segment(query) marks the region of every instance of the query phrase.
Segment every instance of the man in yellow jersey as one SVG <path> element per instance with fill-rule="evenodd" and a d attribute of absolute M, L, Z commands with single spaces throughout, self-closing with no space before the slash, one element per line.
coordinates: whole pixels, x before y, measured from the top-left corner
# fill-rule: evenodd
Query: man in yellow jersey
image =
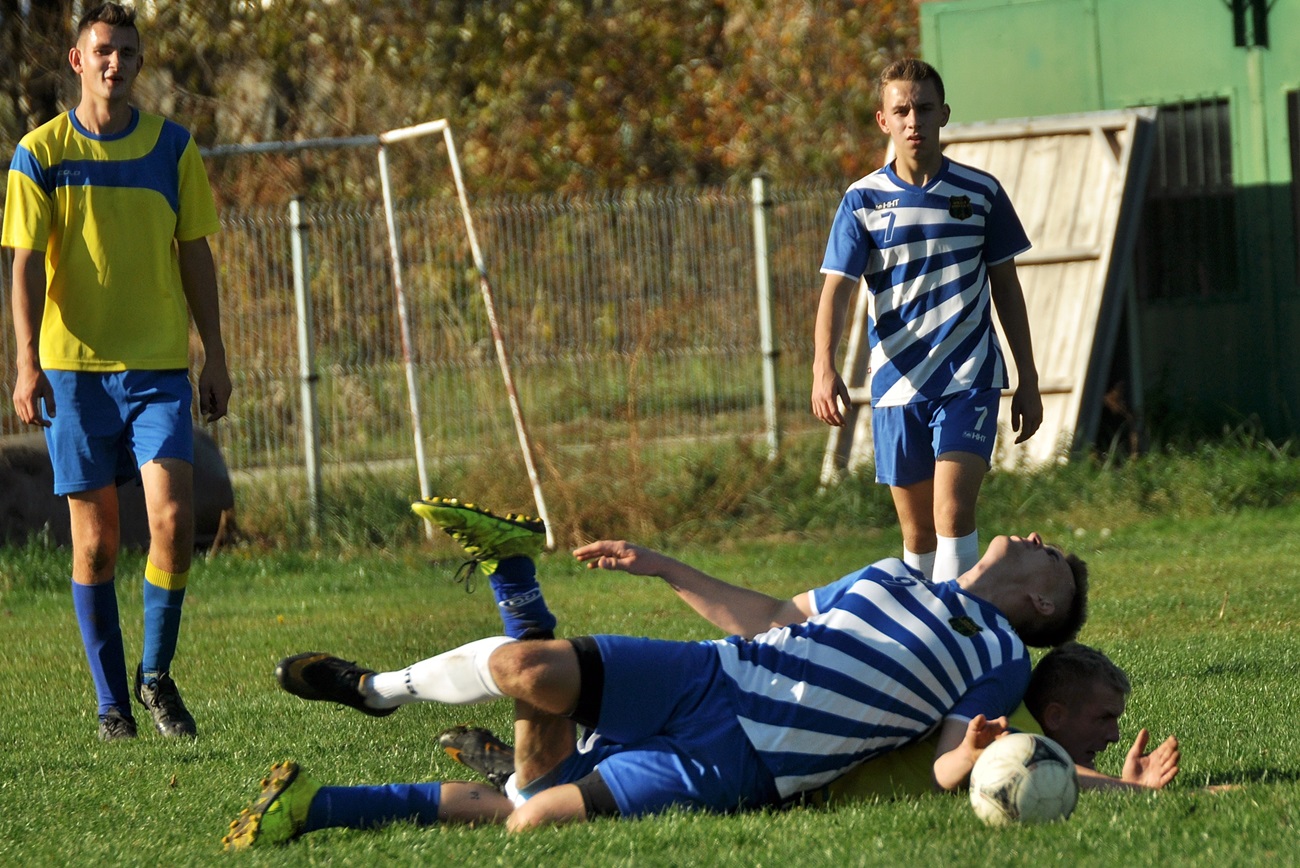
<path fill-rule="evenodd" d="M 114 583 L 119 543 L 118 483 L 140 476 L 143 485 L 151 539 L 144 575 L 144 641 L 132 691 L 164 737 L 194 737 L 195 724 L 170 676 L 194 539 L 189 318 L 191 314 L 205 355 L 198 381 L 198 409 L 209 422 L 225 416 L 231 389 L 220 326 L 215 267 L 206 238 L 220 227 L 197 144 L 183 127 L 130 105 L 132 87 L 144 63 L 134 10 L 112 2 L 90 8 L 80 19 L 69 61 L 81 84 L 79 104 L 23 137 L 11 161 L 1 242 L 13 252 L 13 313 L 18 362 L 13 404 L 22 422 L 44 428 L 54 470 L 55 494 L 67 495 L 71 520 L 73 601 L 98 700 L 100 739 L 112 741 L 136 737 Z"/>
<path fill-rule="evenodd" d="M 1101 651 L 1073 641 L 1049 651 L 1035 667 L 1021 707 L 1007 720 L 1010 730 L 1044 734 L 1061 744 L 1075 761 L 1081 789 L 1161 789 L 1177 775 L 1180 756 L 1177 738 L 1172 735 L 1148 753 L 1149 732 L 1142 728 L 1127 753 L 1120 778 L 1103 775 L 1095 770 L 1096 756 L 1120 739 L 1118 720 L 1124 713 L 1131 688 L 1127 674 Z M 932 778 L 934 736 L 867 762 L 832 783 L 819 794 L 831 804 L 857 799 L 886 799 L 918 795 L 933 790 Z"/>

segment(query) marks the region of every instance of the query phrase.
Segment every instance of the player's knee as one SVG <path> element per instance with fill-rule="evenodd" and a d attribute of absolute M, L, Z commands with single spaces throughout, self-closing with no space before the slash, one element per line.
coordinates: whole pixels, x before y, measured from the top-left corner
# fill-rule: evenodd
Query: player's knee
<path fill-rule="evenodd" d="M 498 686 L 508 696 L 525 700 L 545 711 L 555 714 L 564 714 L 570 711 L 575 698 L 578 684 L 576 655 L 568 640 L 543 640 L 511 643 L 497 648 L 488 661 L 491 675 Z"/>
<path fill-rule="evenodd" d="M 552 676 L 552 670 L 562 663 L 563 652 L 569 649 L 568 642 L 563 640 L 518 642 L 503 645 L 494 651 L 489 662 L 493 676 L 504 688 L 507 683 L 526 690 L 546 683 Z"/>
<path fill-rule="evenodd" d="M 107 580 L 112 578 L 115 570 L 118 547 L 116 538 L 108 538 L 102 537 L 82 543 L 73 557 L 83 565 L 83 575 L 93 575 L 98 580 Z"/>
<path fill-rule="evenodd" d="M 193 513 L 188 503 L 170 499 L 148 505 L 147 511 L 151 533 L 154 539 L 174 540 L 183 541 L 193 536 Z"/>
<path fill-rule="evenodd" d="M 507 830 L 512 833 L 522 832 L 551 825 L 585 821 L 588 817 L 582 794 L 575 785 L 561 785 L 544 791 L 535 796 L 514 810 L 506 820 Z"/>
<path fill-rule="evenodd" d="M 976 505 L 973 498 L 966 498 L 955 496 L 936 497 L 933 509 L 933 526 L 938 535 L 949 537 L 957 537 L 964 536 L 974 530 L 976 525 Z"/>
<path fill-rule="evenodd" d="M 513 834 L 538 828 L 548 823 L 535 812 L 526 811 L 526 806 L 517 808 L 506 818 L 505 825 L 508 832 Z"/>

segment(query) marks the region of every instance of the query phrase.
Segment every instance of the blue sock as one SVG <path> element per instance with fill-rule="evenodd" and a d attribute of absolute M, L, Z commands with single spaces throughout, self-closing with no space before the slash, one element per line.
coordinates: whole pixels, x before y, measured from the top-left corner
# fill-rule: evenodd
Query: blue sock
<path fill-rule="evenodd" d="M 145 566 L 143 587 L 144 635 L 141 668 L 144 682 L 149 683 L 158 675 L 169 670 L 176 648 L 189 569 L 176 573 L 165 572 L 148 559 Z"/>
<path fill-rule="evenodd" d="M 496 572 L 489 579 L 503 624 L 505 635 L 518 640 L 530 631 L 533 638 L 552 638 L 557 621 L 548 607 L 536 578 L 536 569 L 532 558 L 520 556 L 501 559 Z"/>
<path fill-rule="evenodd" d="M 87 659 L 96 691 L 99 715 L 104 715 L 112 707 L 117 707 L 124 715 L 131 716 L 131 709 L 115 586 L 115 582 L 111 580 L 103 584 L 87 585 L 72 582 L 73 602 Z"/>
<path fill-rule="evenodd" d="M 168 671 L 175 653 L 179 633 L 185 589 L 169 590 L 146 580 L 143 585 L 144 629 L 142 661 L 142 670 L 148 682 L 149 677 Z"/>
<path fill-rule="evenodd" d="M 396 822 L 410 822 L 423 826 L 436 825 L 441 798 L 441 782 L 418 784 L 396 784 L 376 786 L 338 787 L 320 787 L 311 802 L 303 831 L 308 832 L 324 828 L 337 827 L 357 829 L 371 829 Z"/>

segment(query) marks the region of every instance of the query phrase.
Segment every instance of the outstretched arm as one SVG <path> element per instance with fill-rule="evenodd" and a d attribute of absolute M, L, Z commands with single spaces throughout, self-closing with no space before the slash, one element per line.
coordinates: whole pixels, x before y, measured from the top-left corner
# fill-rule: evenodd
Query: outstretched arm
<path fill-rule="evenodd" d="M 589 568 L 621 571 L 635 575 L 659 577 L 668 583 L 679 596 L 699 614 L 728 634 L 750 637 L 771 629 L 805 620 L 812 613 L 806 593 L 792 600 L 784 600 L 722 581 L 662 553 L 623 541 L 602 540 L 580 547 L 572 553 Z"/>
<path fill-rule="evenodd" d="M 1176 737 L 1171 736 L 1150 752 L 1145 752 L 1150 738 L 1148 730 L 1142 728 L 1126 756 L 1121 778 L 1114 778 L 1081 766 L 1077 767 L 1081 789 L 1106 790 L 1128 790 L 1135 791 L 1164 788 L 1179 772 L 1180 751 Z"/>

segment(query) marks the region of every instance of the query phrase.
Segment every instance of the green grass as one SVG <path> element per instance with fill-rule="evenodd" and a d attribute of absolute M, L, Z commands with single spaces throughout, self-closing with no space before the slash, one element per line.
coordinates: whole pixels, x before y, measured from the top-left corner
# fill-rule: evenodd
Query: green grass
<path fill-rule="evenodd" d="M 268 854 L 222 855 L 218 840 L 274 759 L 295 758 L 323 782 L 342 784 L 457 778 L 461 771 L 436 748 L 434 737 L 443 726 L 469 721 L 509 731 L 506 703 L 468 708 L 411 707 L 383 720 L 296 699 L 278 690 L 270 672 L 279 656 L 312 648 L 345 654 L 371 666 L 393 668 L 499 629 L 486 587 L 469 596 L 449 579 L 459 559 L 448 540 L 427 543 L 385 494 L 369 494 L 367 532 L 335 533 L 314 549 L 287 551 L 269 532 L 194 566 L 176 675 L 202 731 L 195 743 L 168 743 L 147 731 L 137 742 L 105 746 L 96 741 L 92 694 L 66 588 L 66 554 L 31 544 L 0 552 L 0 864 L 239 864 L 788 865 L 962 864 L 1219 865 L 1293 864 L 1300 809 L 1300 630 L 1300 506 L 1294 458 L 1236 444 L 1201 453 L 1168 454 L 1109 468 L 1085 462 L 1032 477 L 993 476 L 981 507 L 986 529 L 1044 528 L 1088 559 L 1093 571 L 1093 615 L 1081 638 L 1104 649 L 1128 670 L 1136 688 L 1121 728 L 1127 741 L 1145 724 L 1157 738 L 1177 733 L 1183 745 L 1182 772 L 1170 790 L 1149 796 L 1085 794 L 1073 819 L 1053 826 L 995 831 L 980 826 L 962 798 L 935 796 L 913 801 L 726 817 L 679 815 L 645 821 L 607 821 L 510 838 L 497 828 L 396 826 L 379 832 L 325 831 Z M 694 485 L 641 539 L 659 543 L 712 573 L 779 595 L 791 594 L 897 550 L 896 529 L 880 518 L 878 494 L 867 482 L 819 496 L 806 474 L 748 459 L 693 456 L 648 482 L 666 499 L 676 485 Z M 608 631 L 680 638 L 707 638 L 713 632 L 657 581 L 580 570 L 562 553 L 543 559 L 545 588 L 565 632 Z M 140 653 L 140 590 L 133 578 L 119 588 L 128 655 Z M 619 524 L 621 513 L 589 486 L 591 522 L 602 503 Z M 1122 751 L 1113 747 L 1101 760 L 1102 771 L 1117 772 Z M 138 555 L 122 564 L 120 576 L 139 575 Z M 348 509 L 338 505 L 328 527 L 342 529 Z M 747 473 L 748 485 L 728 487 L 733 471 Z M 1209 784 L 1237 785 L 1231 792 L 1207 793 Z"/>

